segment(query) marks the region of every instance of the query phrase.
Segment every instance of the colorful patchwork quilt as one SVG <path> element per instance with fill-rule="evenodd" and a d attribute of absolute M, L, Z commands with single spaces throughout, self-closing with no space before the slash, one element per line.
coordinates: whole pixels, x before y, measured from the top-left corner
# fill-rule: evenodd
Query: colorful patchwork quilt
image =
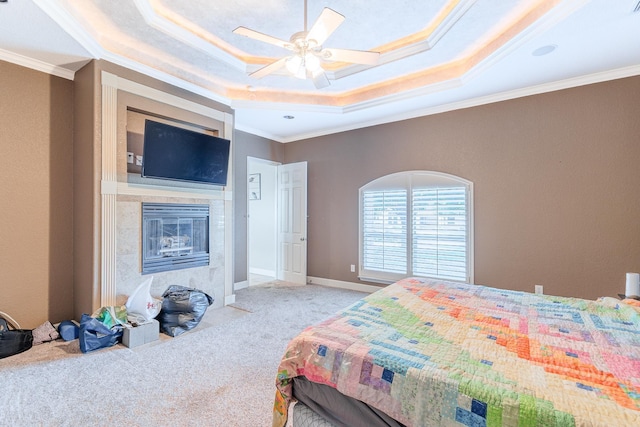
<path fill-rule="evenodd" d="M 377 291 L 319 324 L 308 328 L 290 342 L 278 370 L 273 427 L 284 427 L 291 398 L 292 377 L 301 376 L 318 383 L 325 384 L 381 410 L 407 426 L 640 426 L 640 308 L 608 297 L 595 301 L 535 294 L 410 277 Z"/>

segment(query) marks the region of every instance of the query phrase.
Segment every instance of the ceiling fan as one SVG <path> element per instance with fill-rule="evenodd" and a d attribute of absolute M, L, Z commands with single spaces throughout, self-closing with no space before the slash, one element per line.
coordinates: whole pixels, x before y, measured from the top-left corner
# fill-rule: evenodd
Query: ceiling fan
<path fill-rule="evenodd" d="M 323 44 L 332 33 L 341 25 L 345 17 L 339 13 L 329 8 L 324 8 L 320 15 L 311 28 L 307 32 L 307 0 L 304 0 L 304 31 L 294 33 L 288 41 L 273 37 L 242 26 L 235 29 L 233 33 L 278 46 L 288 50 L 293 53 L 267 65 L 250 74 L 250 76 L 259 79 L 286 66 L 293 76 L 302 79 L 310 78 L 318 89 L 329 86 L 329 81 L 321 65 L 323 61 L 340 61 L 350 63 L 372 65 L 378 64 L 379 52 L 344 49 L 323 48 Z"/>

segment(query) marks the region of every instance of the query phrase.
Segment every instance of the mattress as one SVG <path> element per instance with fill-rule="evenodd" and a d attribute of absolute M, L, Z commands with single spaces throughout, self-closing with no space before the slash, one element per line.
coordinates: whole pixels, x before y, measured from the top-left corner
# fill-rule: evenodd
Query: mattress
<path fill-rule="evenodd" d="M 290 422 L 286 427 L 339 427 L 328 421 L 323 417 L 300 401 L 292 403 L 289 409 L 290 415 Z"/>
<path fill-rule="evenodd" d="M 430 280 L 421 278 L 408 278 L 377 291 L 320 323 L 308 328 L 290 342 L 278 368 L 273 426 L 285 426 L 289 402 L 294 401 L 294 378 L 303 377 L 314 383 L 325 385 L 344 395 L 362 402 L 405 426 L 621 426 L 640 425 L 640 308 L 607 297 L 597 301 L 525 293 L 475 285 Z"/>
<path fill-rule="evenodd" d="M 314 413 L 316 417 L 305 417 L 315 419 L 319 417 L 327 423 L 327 427 L 405 427 L 381 411 L 363 402 L 343 394 L 329 386 L 310 381 L 303 376 L 293 378 L 292 395 L 298 403 L 294 415 L 293 427 L 301 427 L 301 422 L 296 419 L 299 413 Z"/>

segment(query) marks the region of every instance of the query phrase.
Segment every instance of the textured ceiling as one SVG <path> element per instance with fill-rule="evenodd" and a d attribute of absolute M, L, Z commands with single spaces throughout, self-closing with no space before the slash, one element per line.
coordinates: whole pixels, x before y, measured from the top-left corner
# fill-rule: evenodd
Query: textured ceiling
<path fill-rule="evenodd" d="M 327 6 L 347 18 L 325 42 L 323 47 L 376 51 L 381 55 L 376 66 L 329 62 L 322 63 L 331 85 L 317 90 L 310 80 L 300 80 L 287 74 L 286 68 L 258 80 L 248 74 L 291 53 L 285 49 L 231 32 L 240 25 L 286 41 L 305 26 L 304 0 L 239 0 L 231 2 L 204 0 L 10 0 L 0 6 L 0 26 L 11 29 L 0 41 L 5 59 L 13 53 L 51 65 L 53 72 L 75 72 L 90 58 L 102 58 L 149 74 L 229 105 L 236 110 L 236 128 L 285 142 L 291 140 L 554 89 L 640 73 L 640 15 L 636 0 L 435 0 L 425 1 L 351 0 L 308 0 L 308 28 Z M 551 45 L 557 49 L 545 56 L 531 55 L 537 48 Z M 283 115 L 294 115 L 295 120 L 284 120 Z"/>

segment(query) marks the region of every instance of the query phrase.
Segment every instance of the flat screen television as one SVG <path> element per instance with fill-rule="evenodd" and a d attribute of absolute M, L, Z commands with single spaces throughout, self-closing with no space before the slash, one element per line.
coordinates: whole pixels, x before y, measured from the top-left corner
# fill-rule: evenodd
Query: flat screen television
<path fill-rule="evenodd" d="M 213 184 L 223 186 L 227 185 L 227 177 L 230 147 L 230 141 L 225 139 L 146 119 L 145 124 L 142 169 L 142 177 Z"/>

